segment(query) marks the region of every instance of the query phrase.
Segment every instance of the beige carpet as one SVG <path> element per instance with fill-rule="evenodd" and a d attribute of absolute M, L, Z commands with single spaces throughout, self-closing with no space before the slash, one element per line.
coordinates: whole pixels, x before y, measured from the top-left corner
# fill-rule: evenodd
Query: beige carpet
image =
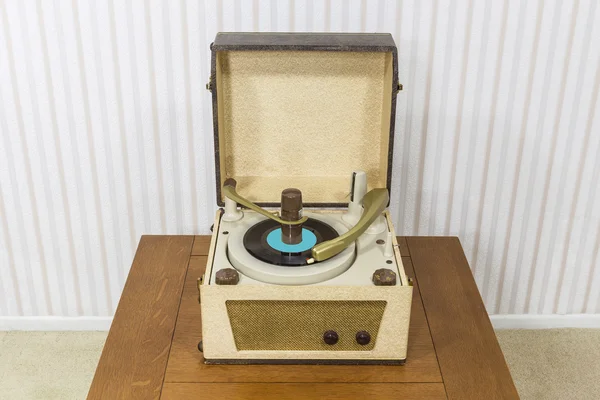
<path fill-rule="evenodd" d="M 600 329 L 553 329 L 551 330 L 501 330 L 496 333 L 517 388 L 522 399 L 600 399 Z"/>
<path fill-rule="evenodd" d="M 106 332 L 0 332 L 0 399 L 85 399 L 106 336 Z M 557 330 L 510 330 L 498 331 L 497 335 L 512 373 L 515 382 L 522 399 L 600 399 L 600 330 L 561 329 Z"/>
<path fill-rule="evenodd" d="M 85 399 L 107 334 L 106 332 L 0 332 L 0 399 Z"/>

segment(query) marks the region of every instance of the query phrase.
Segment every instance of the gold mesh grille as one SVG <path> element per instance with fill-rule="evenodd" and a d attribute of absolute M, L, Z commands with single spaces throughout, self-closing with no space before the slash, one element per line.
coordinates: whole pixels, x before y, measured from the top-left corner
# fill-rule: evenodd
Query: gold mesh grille
<path fill-rule="evenodd" d="M 274 301 L 252 300 L 228 300 L 226 304 L 237 350 L 334 350 L 357 351 L 372 350 L 375 344 L 383 313 L 386 305 L 386 301 Z M 323 340 L 323 333 L 331 329 L 338 333 L 339 341 L 334 345 L 328 345 Z M 371 337 L 370 343 L 364 346 L 357 343 L 355 336 L 358 331 L 367 331 Z"/>

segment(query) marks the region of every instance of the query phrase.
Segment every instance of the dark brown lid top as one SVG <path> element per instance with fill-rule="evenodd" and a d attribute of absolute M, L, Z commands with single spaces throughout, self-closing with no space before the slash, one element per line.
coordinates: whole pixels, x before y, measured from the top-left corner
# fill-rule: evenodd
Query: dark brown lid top
<path fill-rule="evenodd" d="M 211 47 L 213 51 L 242 50 L 303 50 L 308 51 L 312 50 L 341 51 L 380 51 L 385 52 L 396 51 L 396 46 L 391 34 L 387 33 L 239 33 L 218 33 Z"/>

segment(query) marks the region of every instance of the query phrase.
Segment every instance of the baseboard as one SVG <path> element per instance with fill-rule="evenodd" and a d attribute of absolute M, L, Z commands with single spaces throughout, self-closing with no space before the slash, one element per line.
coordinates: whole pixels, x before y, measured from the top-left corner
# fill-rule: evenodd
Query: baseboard
<path fill-rule="evenodd" d="M 112 321 L 112 317 L 69 317 L 51 316 L 29 317 L 6 317 L 0 316 L 0 331 L 10 331 L 14 330 L 27 331 L 108 331 Z"/>
<path fill-rule="evenodd" d="M 8 317 L 0 316 L 0 331 L 18 330 L 29 331 L 108 331 L 112 321 L 112 317 L 60 317 L 56 316 L 36 317 Z M 542 315 L 491 315 L 490 318 L 494 329 L 541 329 L 564 328 L 600 328 L 600 314 Z"/>
<path fill-rule="evenodd" d="M 513 314 L 515 315 L 489 315 L 493 326 L 496 330 L 507 329 L 538 329 L 573 328 L 600 328 L 600 314 L 580 314 L 558 315 L 555 314 L 541 315 Z"/>

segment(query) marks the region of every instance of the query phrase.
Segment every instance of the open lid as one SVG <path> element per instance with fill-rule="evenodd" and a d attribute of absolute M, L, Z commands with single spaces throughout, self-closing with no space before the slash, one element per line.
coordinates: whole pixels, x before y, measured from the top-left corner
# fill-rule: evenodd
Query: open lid
<path fill-rule="evenodd" d="M 212 46 L 211 75 L 208 87 L 212 92 L 216 167 L 217 203 L 221 206 L 225 203 L 220 189 L 227 178 L 237 179 L 237 193 L 262 206 L 278 206 L 283 188 L 294 187 L 302 190 L 304 205 L 308 207 L 344 207 L 349 201 L 351 172 L 364 169 L 368 177 L 368 189 L 390 187 L 396 101 L 398 87 L 397 49 L 390 34 L 218 33 Z"/>

